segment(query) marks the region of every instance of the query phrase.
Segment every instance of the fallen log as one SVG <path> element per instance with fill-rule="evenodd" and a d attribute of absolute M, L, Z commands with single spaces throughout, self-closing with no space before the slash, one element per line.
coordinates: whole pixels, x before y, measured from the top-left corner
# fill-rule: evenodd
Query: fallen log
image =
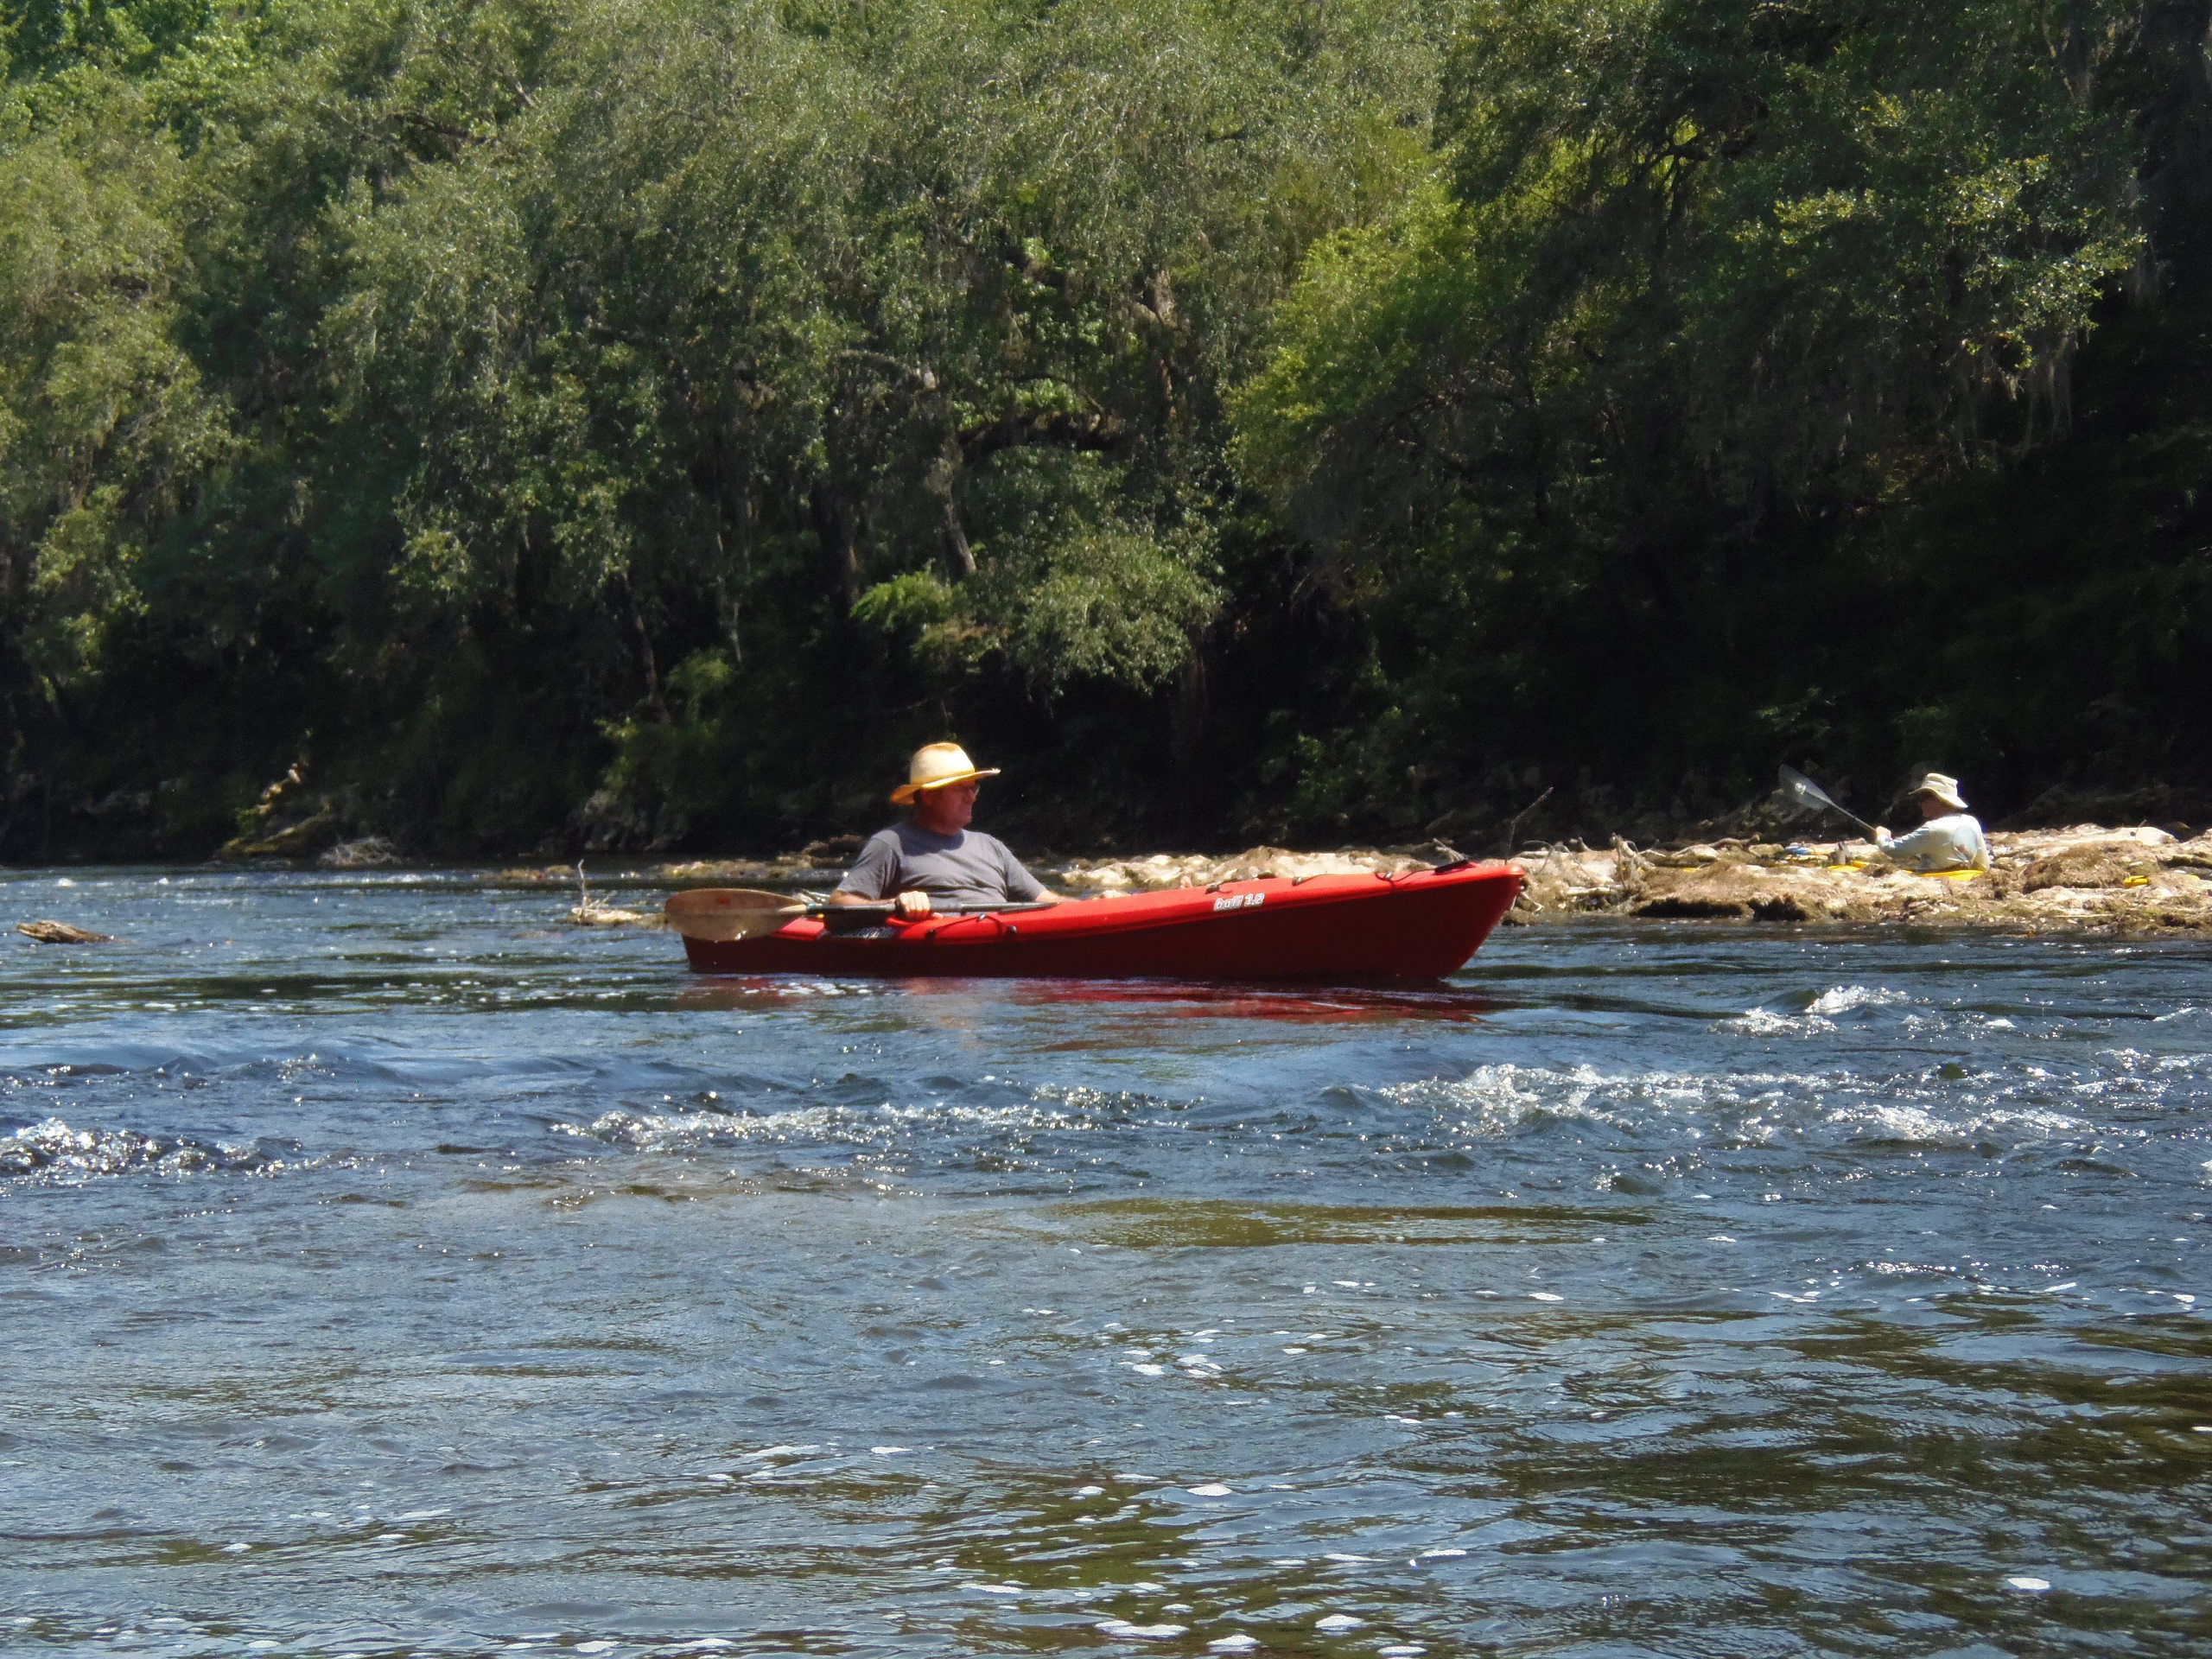
<path fill-rule="evenodd" d="M 112 937 L 79 928 L 65 923 L 47 918 L 16 924 L 16 931 L 38 942 L 48 944 L 94 944 L 117 942 Z"/>

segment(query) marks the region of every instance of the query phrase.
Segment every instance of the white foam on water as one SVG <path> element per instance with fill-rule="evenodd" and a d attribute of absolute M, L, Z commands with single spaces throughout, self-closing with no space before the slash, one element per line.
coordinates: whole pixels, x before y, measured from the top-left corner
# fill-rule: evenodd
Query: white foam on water
<path fill-rule="evenodd" d="M 913 1106 L 885 1101 L 871 1108 L 817 1104 L 746 1116 L 718 1112 L 657 1114 L 625 1108 L 612 1109 L 587 1124 L 554 1122 L 552 1130 L 648 1152 L 667 1153 L 731 1143 L 830 1143 L 887 1148 L 911 1139 L 916 1130 L 956 1129 L 1028 1135 L 1044 1131 L 1074 1133 L 1113 1128 L 1119 1124 L 1081 1109 L 1060 1110 L 1042 1103 L 979 1106 L 935 1102 Z M 1053 1091 L 1039 1090 L 1033 1097 L 1040 1103 L 1049 1100 Z"/>
<path fill-rule="evenodd" d="M 969 1586 L 982 1593 L 1001 1596 L 1019 1596 L 1027 1593 L 1026 1586 L 1007 1584 L 985 1584 Z"/>
<path fill-rule="evenodd" d="M 2016 1575 L 2008 1577 L 2004 1581 L 2010 1588 L 2030 1592 L 2039 1592 L 2051 1589 L 2050 1580 L 2031 1575 Z"/>
<path fill-rule="evenodd" d="M 1103 1496 L 1105 1488 L 1094 1484 L 1084 1486 L 1075 1490 L 1072 1496 L 1078 1497 L 1089 1497 Z"/>
<path fill-rule="evenodd" d="M 1560 1294 L 1546 1292 L 1529 1293 L 1532 1300 L 1547 1302 L 1561 1302 L 1566 1299 Z"/>
<path fill-rule="evenodd" d="M 1820 1015 L 1832 1015 L 1865 1007 L 1890 1007 L 1910 1002 L 1913 999 L 1906 991 L 1859 985 L 1834 987 L 1820 994 L 1808 1005 L 1807 1013 Z"/>
<path fill-rule="evenodd" d="M 1834 1021 L 1818 1015 L 1787 1015 L 1763 1008 L 1756 1008 L 1719 1022 L 1720 1028 L 1754 1036 L 1833 1033 L 1837 1028 Z"/>
<path fill-rule="evenodd" d="M 289 1170 L 324 1167 L 334 1160 L 317 1159 L 283 1160 L 267 1156 L 252 1145 L 204 1144 L 174 1139 L 167 1141 L 126 1128 L 78 1128 L 59 1117 L 49 1117 L 0 1137 L 0 1177 L 25 1176 L 65 1180 L 138 1173 L 170 1175 L 216 1172 L 273 1176 Z"/>
<path fill-rule="evenodd" d="M 1355 1616 L 1341 1613 L 1332 1613 L 1315 1621 L 1314 1630 L 1325 1631 L 1347 1631 L 1364 1627 L 1366 1621 Z"/>
<path fill-rule="evenodd" d="M 1995 1108 L 1948 1119 L 1922 1106 L 1878 1102 L 1839 1107 L 1827 1114 L 1827 1122 L 1840 1127 L 1860 1127 L 1874 1132 L 1872 1137 L 1863 1133 L 1859 1136 L 1935 1146 L 1962 1146 L 1996 1132 L 2017 1138 L 2056 1138 L 2079 1132 L 2088 1128 L 2081 1120 L 2050 1109 Z"/>
<path fill-rule="evenodd" d="M 1132 1363 L 1128 1368 L 1141 1375 L 1150 1376 L 1160 1376 L 1166 1375 L 1167 1367 L 1155 1363 Z"/>
<path fill-rule="evenodd" d="M 1122 1638 L 1147 1639 L 1166 1639 L 1186 1634 L 1188 1626 L 1171 1623 L 1140 1624 L 1119 1618 L 1110 1618 L 1098 1623 L 1092 1627 L 1103 1633 Z"/>
<path fill-rule="evenodd" d="M 898 1446 L 877 1446 L 870 1448 L 872 1454 L 879 1456 L 892 1456 L 908 1452 L 912 1448 Z"/>
<path fill-rule="evenodd" d="M 1238 1633 L 1212 1639 L 1208 1643 L 1209 1650 L 1219 1652 L 1249 1652 L 1260 1645 L 1256 1638 L 1248 1634 Z"/>
<path fill-rule="evenodd" d="M 1185 1489 L 1191 1495 L 1203 1497 L 1224 1497 L 1233 1495 L 1233 1489 L 1224 1484 L 1216 1482 Z"/>

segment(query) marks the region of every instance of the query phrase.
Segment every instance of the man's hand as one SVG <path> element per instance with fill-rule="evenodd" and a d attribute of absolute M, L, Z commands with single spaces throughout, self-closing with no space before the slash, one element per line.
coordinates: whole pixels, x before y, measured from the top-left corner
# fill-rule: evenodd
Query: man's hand
<path fill-rule="evenodd" d="M 1874 840 L 1877 846 L 1886 846 L 1893 838 L 1891 831 L 1885 827 L 1877 826 L 1874 831 Z"/>
<path fill-rule="evenodd" d="M 899 893 L 893 902 L 895 912 L 900 918 L 913 919 L 926 917 L 931 913 L 931 906 L 927 893 L 920 891 L 908 891 Z"/>

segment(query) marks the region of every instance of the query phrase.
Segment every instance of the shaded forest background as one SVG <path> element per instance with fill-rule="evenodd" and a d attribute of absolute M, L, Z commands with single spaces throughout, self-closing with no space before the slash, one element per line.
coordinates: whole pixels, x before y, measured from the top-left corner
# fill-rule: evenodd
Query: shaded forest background
<path fill-rule="evenodd" d="M 417 854 L 763 848 L 876 824 L 910 746 L 950 734 L 1006 771 L 987 816 L 1034 846 L 1491 836 L 1543 794 L 1523 833 L 1658 832 L 1757 798 L 1787 760 L 1871 810 L 1924 766 L 1960 773 L 1985 817 L 2212 817 L 2212 108 L 2203 0 L 7 0 L 0 118 L 0 857 L 201 855 L 250 825 L 270 782 L 326 836 L 385 834 Z"/>

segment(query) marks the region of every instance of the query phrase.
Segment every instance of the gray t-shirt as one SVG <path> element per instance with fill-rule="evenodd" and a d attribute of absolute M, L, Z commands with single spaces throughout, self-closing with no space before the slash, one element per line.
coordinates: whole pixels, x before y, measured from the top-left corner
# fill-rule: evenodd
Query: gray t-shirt
<path fill-rule="evenodd" d="M 856 861 L 836 888 L 871 900 L 890 899 L 901 892 L 918 890 L 928 894 L 933 904 L 976 905 L 1038 899 L 1046 890 L 1000 841 L 989 835 L 968 830 L 941 836 L 907 820 L 878 832 L 865 844 Z"/>

